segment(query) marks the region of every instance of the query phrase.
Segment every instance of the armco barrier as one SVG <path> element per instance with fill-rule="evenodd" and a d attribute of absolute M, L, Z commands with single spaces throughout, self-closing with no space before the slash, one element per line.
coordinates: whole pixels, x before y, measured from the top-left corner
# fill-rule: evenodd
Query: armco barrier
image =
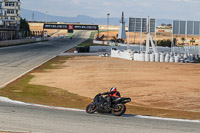
<path fill-rule="evenodd" d="M 0 47 L 9 46 L 18 45 L 22 44 L 31 43 L 42 41 L 44 40 L 41 38 L 34 38 L 32 39 L 24 39 L 12 40 L 0 41 Z"/>

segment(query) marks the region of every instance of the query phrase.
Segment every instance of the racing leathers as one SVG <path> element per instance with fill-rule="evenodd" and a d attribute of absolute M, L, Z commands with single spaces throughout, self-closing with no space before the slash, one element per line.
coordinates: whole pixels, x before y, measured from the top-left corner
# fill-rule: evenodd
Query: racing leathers
<path fill-rule="evenodd" d="M 101 95 L 108 95 L 108 104 L 110 108 L 111 106 L 113 101 L 116 100 L 116 99 L 121 97 L 119 92 L 117 91 L 113 91 L 109 92 L 105 92 L 100 94 Z"/>

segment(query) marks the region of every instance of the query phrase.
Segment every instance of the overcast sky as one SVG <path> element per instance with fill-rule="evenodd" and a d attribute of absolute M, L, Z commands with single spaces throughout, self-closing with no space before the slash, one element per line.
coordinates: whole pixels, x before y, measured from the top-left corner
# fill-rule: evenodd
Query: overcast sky
<path fill-rule="evenodd" d="M 110 17 L 119 17 L 121 16 L 121 12 L 124 11 L 125 12 L 125 16 L 126 18 L 131 17 L 146 17 L 148 16 L 156 18 L 178 19 L 183 20 L 196 20 L 200 21 L 200 0 L 21 0 L 21 7 L 25 9 L 29 9 L 35 11 L 48 12 L 48 14 L 53 15 L 59 16 L 74 17 L 78 15 L 85 15 L 98 18 L 105 18 L 107 17 L 107 13 L 110 13 Z"/>

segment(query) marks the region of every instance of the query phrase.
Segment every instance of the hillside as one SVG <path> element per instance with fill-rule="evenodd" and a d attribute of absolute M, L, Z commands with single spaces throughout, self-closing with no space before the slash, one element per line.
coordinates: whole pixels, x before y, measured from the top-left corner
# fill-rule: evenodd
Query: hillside
<path fill-rule="evenodd" d="M 107 23 L 107 18 L 94 18 L 89 16 L 83 15 L 79 15 L 75 17 L 70 17 L 58 16 L 48 15 L 48 21 L 51 22 L 63 22 L 76 23 L 89 24 L 93 24 L 106 25 Z M 22 7 L 21 17 L 24 18 L 29 21 L 46 21 L 46 14 L 41 12 L 29 10 L 27 9 L 23 9 Z M 111 17 L 109 20 L 109 24 L 112 25 L 119 25 L 120 17 L 121 14 L 119 14 L 119 18 L 115 18 Z M 164 23 L 166 24 L 171 23 L 172 20 L 166 19 L 157 19 L 157 25 L 162 25 L 160 24 Z M 125 21 L 127 22 L 126 24 L 128 25 L 128 18 L 126 18 Z"/>

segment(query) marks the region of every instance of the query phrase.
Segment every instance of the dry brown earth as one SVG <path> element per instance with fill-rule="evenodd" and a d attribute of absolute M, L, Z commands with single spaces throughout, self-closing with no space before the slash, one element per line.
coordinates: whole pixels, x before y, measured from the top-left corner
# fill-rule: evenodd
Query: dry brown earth
<path fill-rule="evenodd" d="M 36 76 L 31 82 L 31 84 L 43 85 L 53 87 L 61 88 L 70 92 L 83 96 L 93 98 L 97 93 L 102 92 L 108 91 L 110 87 L 114 86 L 118 88 L 122 96 L 127 97 L 131 97 L 132 101 L 129 105 L 133 105 L 145 107 L 184 111 L 200 112 L 200 64 L 185 64 L 163 63 L 138 62 L 114 58 L 104 58 L 93 56 L 89 56 L 87 57 L 76 57 L 70 58 L 65 64 L 64 62 L 62 69 L 48 70 L 48 72 L 38 73 L 32 73 Z"/>

